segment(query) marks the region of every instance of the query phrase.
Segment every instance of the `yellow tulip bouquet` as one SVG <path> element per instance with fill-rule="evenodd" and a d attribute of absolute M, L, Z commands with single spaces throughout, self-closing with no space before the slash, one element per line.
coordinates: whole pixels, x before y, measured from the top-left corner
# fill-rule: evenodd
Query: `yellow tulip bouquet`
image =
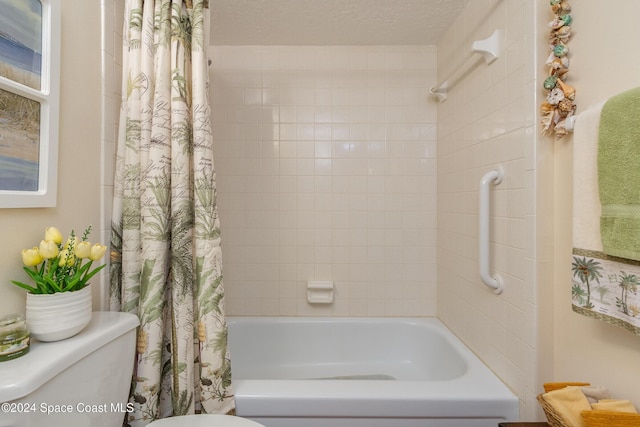
<path fill-rule="evenodd" d="M 91 231 L 91 225 L 84 232 L 81 240 L 79 242 L 73 230 L 63 246 L 63 237 L 60 231 L 54 227 L 47 227 L 45 231 L 45 238 L 41 241 L 39 246 L 22 250 L 23 269 L 35 283 L 35 287 L 19 281 L 10 281 L 16 285 L 26 290 L 32 294 L 50 294 L 76 291 L 85 287 L 90 279 L 103 268 L 104 264 L 91 270 L 92 264 L 104 256 L 107 247 L 100 244 L 91 244 L 87 239 Z"/>

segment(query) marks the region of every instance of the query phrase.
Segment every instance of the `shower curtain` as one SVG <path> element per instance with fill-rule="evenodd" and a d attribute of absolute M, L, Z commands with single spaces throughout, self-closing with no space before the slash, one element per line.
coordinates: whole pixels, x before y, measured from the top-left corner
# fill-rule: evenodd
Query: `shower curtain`
<path fill-rule="evenodd" d="M 206 50 L 208 14 L 204 0 L 126 0 L 123 51 L 123 88 L 114 184 L 110 304 L 112 310 L 135 313 L 140 319 L 137 340 L 136 357 L 129 402 L 133 410 L 126 414 L 125 425 L 143 426 L 155 419 L 198 412 L 207 413 L 228 413 L 234 409 L 224 307 L 219 219 L 217 215 L 215 177 L 212 148 Z"/>

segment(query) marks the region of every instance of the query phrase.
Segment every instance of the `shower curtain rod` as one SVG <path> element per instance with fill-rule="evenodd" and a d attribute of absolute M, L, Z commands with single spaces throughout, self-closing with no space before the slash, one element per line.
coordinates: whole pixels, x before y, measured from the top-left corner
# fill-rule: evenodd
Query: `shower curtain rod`
<path fill-rule="evenodd" d="M 459 66 L 455 67 L 453 72 L 445 79 L 431 88 L 429 92 L 433 95 L 436 96 L 439 102 L 444 102 L 447 98 L 447 92 L 450 88 L 449 83 L 452 78 L 459 73 L 459 72 L 472 56 L 476 54 L 480 54 L 488 65 L 494 62 L 499 57 L 500 34 L 500 30 L 496 29 L 492 35 L 486 39 L 482 40 L 474 41 L 472 45 L 472 49 L 460 64 Z M 469 71 L 470 70 L 466 70 L 465 73 Z"/>

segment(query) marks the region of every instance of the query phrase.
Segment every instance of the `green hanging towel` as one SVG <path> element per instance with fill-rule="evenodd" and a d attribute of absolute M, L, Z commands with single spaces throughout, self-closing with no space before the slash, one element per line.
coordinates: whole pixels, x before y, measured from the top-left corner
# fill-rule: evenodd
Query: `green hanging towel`
<path fill-rule="evenodd" d="M 640 261 L 640 86 L 610 98 L 603 106 L 600 123 L 598 146 L 598 180 L 600 200 L 602 209 L 600 228 L 603 252 L 609 255 Z"/>

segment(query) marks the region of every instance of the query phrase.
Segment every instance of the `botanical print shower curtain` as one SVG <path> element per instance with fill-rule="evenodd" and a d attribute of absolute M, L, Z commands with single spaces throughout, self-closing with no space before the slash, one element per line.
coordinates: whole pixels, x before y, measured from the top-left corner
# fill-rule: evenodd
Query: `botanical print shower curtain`
<path fill-rule="evenodd" d="M 157 418 L 194 413 L 227 413 L 234 408 L 225 316 L 219 224 L 216 205 L 216 194 L 209 107 L 205 28 L 208 13 L 202 0 L 126 0 L 123 54 L 123 90 L 116 167 L 112 232 L 111 309 L 135 313 L 140 319 L 130 400 L 135 410 L 126 416 L 125 425 L 142 426 Z"/>

